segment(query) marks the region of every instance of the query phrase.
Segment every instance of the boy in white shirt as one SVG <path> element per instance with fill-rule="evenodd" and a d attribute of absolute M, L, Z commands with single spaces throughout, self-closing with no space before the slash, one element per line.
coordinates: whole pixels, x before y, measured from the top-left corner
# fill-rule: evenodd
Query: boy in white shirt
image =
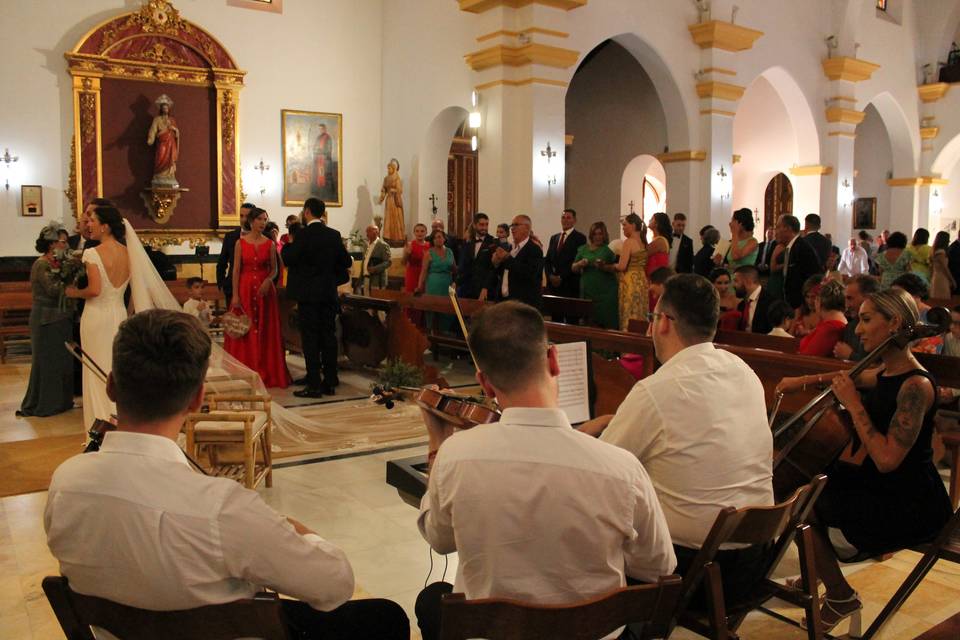
<path fill-rule="evenodd" d="M 794 313 L 788 303 L 782 300 L 776 300 L 769 306 L 767 314 L 770 325 L 774 327 L 767 335 L 791 338 L 795 337 L 790 332 L 793 323 Z"/>
<path fill-rule="evenodd" d="M 198 318 L 205 329 L 209 329 L 212 320 L 210 306 L 203 298 L 203 290 L 205 282 L 202 278 L 196 277 L 191 277 L 187 279 L 187 289 L 190 297 L 183 305 L 184 312 Z"/>

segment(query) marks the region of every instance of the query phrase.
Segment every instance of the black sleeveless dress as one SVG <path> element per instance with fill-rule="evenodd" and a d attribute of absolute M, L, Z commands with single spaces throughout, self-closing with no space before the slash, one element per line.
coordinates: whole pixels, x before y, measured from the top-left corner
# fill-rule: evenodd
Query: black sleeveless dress
<path fill-rule="evenodd" d="M 860 467 L 837 461 L 827 469 L 828 481 L 815 506 L 816 517 L 824 525 L 840 529 L 846 539 L 862 553 L 873 555 L 894 551 L 933 539 L 951 516 L 952 510 L 944 484 L 932 461 L 933 418 L 936 408 L 935 403 L 925 415 L 917 439 L 897 469 L 882 474 L 869 456 Z M 878 375 L 876 387 L 864 392 L 863 403 L 875 429 L 885 435 L 897 408 L 897 395 L 902 385 L 908 378 L 917 375 L 927 378 L 936 389 L 936 381 L 929 372 L 917 369 L 895 376 Z"/>

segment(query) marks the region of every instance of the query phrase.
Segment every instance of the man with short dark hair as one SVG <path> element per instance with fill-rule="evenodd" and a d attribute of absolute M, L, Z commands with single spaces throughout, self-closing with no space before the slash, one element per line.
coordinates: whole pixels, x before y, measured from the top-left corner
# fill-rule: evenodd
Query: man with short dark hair
<path fill-rule="evenodd" d="M 544 261 L 544 269 L 547 276 L 548 292 L 553 295 L 576 298 L 580 298 L 580 275 L 572 271 L 572 266 L 580 246 L 586 243 L 586 236 L 576 229 L 577 215 L 576 210 L 568 208 L 563 210 L 560 218 L 561 232 L 550 237 L 547 251 Z M 556 319 L 563 322 L 564 318 Z"/>
<path fill-rule="evenodd" d="M 316 398 L 335 394 L 335 388 L 339 383 L 337 367 L 338 352 L 335 321 L 340 309 L 337 286 L 349 281 L 349 271 L 352 261 L 344 246 L 339 232 L 323 223 L 325 204 L 317 198 L 307 198 L 301 213 L 305 227 L 297 232 L 292 242 L 285 244 L 282 250 L 282 260 L 288 270 L 287 295 L 298 303 L 298 320 L 307 375 L 294 383 L 304 383 L 306 388 L 293 392 L 296 397 Z"/>
<path fill-rule="evenodd" d="M 462 247 L 458 268 L 457 279 L 459 290 L 459 296 L 467 298 L 477 298 L 481 290 L 485 287 L 493 272 L 493 266 L 491 260 L 493 252 L 496 247 L 496 238 L 489 234 L 489 217 L 484 212 L 479 212 L 474 215 L 470 232 Z"/>
<path fill-rule="evenodd" d="M 859 310 L 867 296 L 880 291 L 880 283 L 878 279 L 867 274 L 860 274 L 850 279 L 845 288 L 845 314 L 847 323 L 841 338 L 834 347 L 833 354 L 835 358 L 859 361 L 867 355 L 863 348 L 859 337 L 856 333 L 856 329 L 859 322 Z"/>
<path fill-rule="evenodd" d="M 302 637 L 410 637 L 406 617 L 396 604 L 386 601 L 348 602 L 354 591 L 353 571 L 343 552 L 298 522 L 272 511 L 258 494 L 229 479 L 196 473 L 176 441 L 187 414 L 199 410 L 204 400 L 203 384 L 211 351 L 210 338 L 195 318 L 177 311 L 153 310 L 134 315 L 120 326 L 113 345 L 113 369 L 108 377 L 107 392 L 117 405 L 117 431 L 106 433 L 99 453 L 74 456 L 58 467 L 51 480 L 44 521 L 48 544 L 72 590 L 137 608 L 159 611 L 181 610 L 248 599 L 265 586 L 298 599 L 281 601 L 292 633 Z"/>
<path fill-rule="evenodd" d="M 245 231 L 247 218 L 249 214 L 257 208 L 253 203 L 244 202 L 239 209 L 239 218 L 240 226 L 226 233 L 222 241 L 221 248 L 217 263 L 216 272 L 217 288 L 224 293 L 225 300 L 228 306 L 232 298 L 233 253 L 237 242 Z"/>
<path fill-rule="evenodd" d="M 673 235 L 673 241 L 670 246 L 669 265 L 677 273 L 689 273 L 693 271 L 694 252 L 692 239 L 684 234 L 687 222 L 686 214 L 678 212 L 674 214 L 672 223 Z"/>
<path fill-rule="evenodd" d="M 727 507 L 764 506 L 773 504 L 772 475 L 772 435 L 768 426 L 763 386 L 755 373 L 741 358 L 712 344 L 720 313 L 719 296 L 708 279 L 692 274 L 680 274 L 668 280 L 654 311 L 650 314 L 652 335 L 657 359 L 664 364 L 653 374 L 637 382 L 613 416 L 602 416 L 587 423 L 581 428 L 633 453 L 651 476 L 670 529 L 678 559 L 678 572 L 682 574 L 689 566 L 721 509 Z M 762 576 L 765 557 L 764 544 L 740 549 L 721 550 L 718 556 L 726 599 L 732 602 L 744 596 Z"/>
<path fill-rule="evenodd" d="M 428 429 L 431 467 L 427 491 L 422 500 L 418 526 L 433 549 L 442 554 L 458 551 L 460 561 L 455 585 L 432 583 L 418 596 L 417 615 L 424 640 L 438 637 L 441 596 L 454 589 L 470 599 L 493 597 L 515 599 L 542 605 L 578 603 L 624 586 L 626 576 L 649 582 L 672 571 L 675 564 L 665 520 L 645 470 L 633 455 L 572 429 L 565 413 L 557 408 L 559 363 L 556 348 L 548 344 L 543 319 L 534 308 L 515 301 L 488 307 L 471 319 L 469 342 L 479 367 L 476 377 L 488 397 L 496 399 L 503 411 L 500 421 L 453 433 L 450 425 L 423 410 Z"/>
<path fill-rule="evenodd" d="M 758 271 L 765 276 L 769 274 L 773 251 L 776 246 L 776 234 L 775 229 L 773 226 L 766 228 L 764 242 L 759 243 L 756 264 Z"/>
<path fill-rule="evenodd" d="M 777 243 L 784 247 L 782 261 L 782 270 L 784 282 L 784 297 L 793 308 L 799 308 L 803 301 L 803 284 L 810 276 L 822 272 L 823 267 L 820 263 L 817 253 L 800 234 L 800 224 L 798 219 L 791 215 L 781 215 L 777 223 L 776 230 Z"/>
<path fill-rule="evenodd" d="M 769 323 L 768 312 L 769 306 L 777 298 L 761 285 L 757 267 L 750 265 L 744 265 L 737 268 L 734 273 L 733 282 L 736 293 L 741 300 L 737 308 L 740 316 L 739 330 L 760 334 L 767 334 L 774 327 Z"/>
<path fill-rule="evenodd" d="M 815 251 L 819 260 L 820 270 L 824 269 L 828 259 L 832 245 L 831 241 L 820 232 L 821 226 L 821 219 L 819 215 L 814 213 L 810 213 L 805 216 L 804 223 L 804 230 L 802 236 L 806 241 Z"/>

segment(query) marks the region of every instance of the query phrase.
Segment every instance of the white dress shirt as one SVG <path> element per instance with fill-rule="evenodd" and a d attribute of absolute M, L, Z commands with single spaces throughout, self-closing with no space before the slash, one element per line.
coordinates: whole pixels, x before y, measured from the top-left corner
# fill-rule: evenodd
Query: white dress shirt
<path fill-rule="evenodd" d="M 869 263 L 866 251 L 858 245 L 855 250 L 851 251 L 849 246 L 843 250 L 838 270 L 842 274 L 849 277 L 869 273 Z"/>
<path fill-rule="evenodd" d="M 509 297 L 509 266 L 504 269 L 501 287 L 501 293 L 504 298 Z M 516 257 L 524 246 L 530 241 L 529 236 L 521 242 L 516 244 L 511 250 L 510 253 L 511 257 Z"/>
<path fill-rule="evenodd" d="M 48 545 L 74 591 L 139 608 L 161 611 L 185 609 L 251 597 L 264 586 L 306 602 L 317 610 L 333 610 L 353 595 L 355 578 L 344 552 L 315 534 L 299 535 L 288 521 L 265 504 L 258 494 L 229 479 L 206 476 L 194 471 L 175 442 L 161 436 L 119 431 L 107 433 L 100 452 L 71 457 L 56 470 L 51 482 L 44 519 Z"/>
<path fill-rule="evenodd" d="M 791 338 L 796 338 L 794 336 L 782 328 L 778 326 L 773 328 L 767 335 L 780 337 Z"/>
<path fill-rule="evenodd" d="M 676 265 L 678 253 L 682 239 L 682 237 L 672 236 L 672 244 L 670 245 L 668 263 L 669 267 L 676 270 Z"/>
<path fill-rule="evenodd" d="M 205 327 L 209 328 L 211 317 L 209 305 L 205 301 L 189 298 L 183 303 L 183 312 L 198 318 Z"/>
<path fill-rule="evenodd" d="M 671 358 L 654 374 L 637 382 L 602 435 L 601 440 L 620 446 L 636 455 L 650 474 L 675 544 L 694 549 L 701 546 L 722 507 L 772 506 L 772 435 L 768 425 L 762 384 L 751 368 L 738 357 L 707 342 L 688 347 Z"/>
<path fill-rule="evenodd" d="M 633 455 L 572 429 L 563 411 L 552 409 L 514 408 L 505 410 L 499 422 L 456 433 L 443 443 L 433 464 L 418 523 L 423 536 L 438 553 L 459 552 L 459 565 L 454 592 L 464 592 L 467 598 L 503 597 L 541 604 L 577 603 L 625 585 L 625 574 L 649 582 L 674 571 L 676 562 L 666 522 L 647 473 Z"/>

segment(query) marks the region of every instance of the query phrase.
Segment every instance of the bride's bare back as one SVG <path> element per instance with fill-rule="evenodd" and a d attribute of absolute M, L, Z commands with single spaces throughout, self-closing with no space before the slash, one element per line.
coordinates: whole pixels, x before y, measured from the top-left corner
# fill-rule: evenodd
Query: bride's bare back
<path fill-rule="evenodd" d="M 101 244 L 94 249 L 98 254 L 103 265 L 104 270 L 107 277 L 115 289 L 122 287 L 128 280 L 130 276 L 130 269 L 128 255 L 126 247 L 115 241 L 109 241 Z"/>

